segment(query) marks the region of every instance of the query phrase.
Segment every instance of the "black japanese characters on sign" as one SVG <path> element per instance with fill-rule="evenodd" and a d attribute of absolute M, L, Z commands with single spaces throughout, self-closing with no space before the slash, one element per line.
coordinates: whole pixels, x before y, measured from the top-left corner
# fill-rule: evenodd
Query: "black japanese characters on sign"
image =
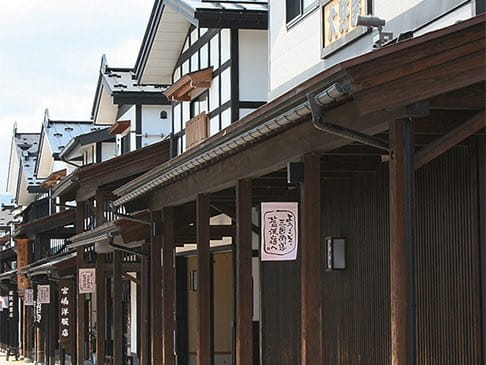
<path fill-rule="evenodd" d="M 297 255 L 298 235 L 298 204 L 290 202 L 288 203 L 262 203 L 262 244 L 261 257 L 263 261 L 272 261 L 295 260 Z"/>
<path fill-rule="evenodd" d="M 59 328 L 59 338 L 60 344 L 65 350 L 70 351 L 71 337 L 73 329 L 74 315 L 73 311 L 74 293 L 73 284 L 69 281 L 61 281 L 59 284 L 59 313 L 60 317 Z"/>
<path fill-rule="evenodd" d="M 50 302 L 50 285 L 38 285 L 37 288 L 37 301 L 41 304 L 49 304 Z"/>
<path fill-rule="evenodd" d="M 27 306 L 34 306 L 34 290 L 32 289 L 25 289 L 24 294 L 24 305 Z"/>
<path fill-rule="evenodd" d="M 81 294 L 94 293 L 96 290 L 96 270 L 91 268 L 86 268 L 84 269 L 79 269 L 78 279 L 79 293 Z"/>

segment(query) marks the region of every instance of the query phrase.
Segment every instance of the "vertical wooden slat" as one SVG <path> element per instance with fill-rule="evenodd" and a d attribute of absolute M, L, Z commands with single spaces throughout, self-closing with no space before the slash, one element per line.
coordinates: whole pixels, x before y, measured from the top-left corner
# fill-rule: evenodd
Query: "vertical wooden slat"
<path fill-rule="evenodd" d="M 321 323 L 321 306 L 320 279 L 321 253 L 320 242 L 320 155 L 312 153 L 304 155 L 304 181 L 302 187 L 302 210 L 301 269 L 301 296 L 302 300 L 301 313 L 301 333 L 302 337 L 301 346 L 301 364 L 322 364 Z"/>
<path fill-rule="evenodd" d="M 123 365 L 123 355 L 124 351 L 123 346 L 123 317 L 122 294 L 122 253 L 119 251 L 114 251 L 113 256 L 113 327 L 114 331 L 113 346 L 113 365 Z"/>
<path fill-rule="evenodd" d="M 251 364 L 253 360 L 253 325 L 252 321 L 253 313 L 252 263 L 252 226 L 251 217 L 252 195 L 252 185 L 251 180 L 241 180 L 237 182 L 236 193 L 236 216 L 237 220 L 236 227 L 236 364 Z"/>
<path fill-rule="evenodd" d="M 141 306 L 140 347 L 140 357 L 141 365 L 150 365 L 150 315 L 150 258 L 144 255 L 141 259 L 141 297 L 140 302 Z M 143 247 L 145 252 L 149 252 L 150 248 L 149 244 L 145 243 Z"/>
<path fill-rule="evenodd" d="M 170 207 L 163 208 L 163 254 L 163 292 L 162 296 L 163 304 L 163 357 L 165 365 L 175 365 L 174 346 L 175 314 L 175 283 L 174 252 L 175 248 L 174 243 L 174 209 Z"/>
<path fill-rule="evenodd" d="M 85 299 L 84 294 L 79 294 L 79 284 L 78 269 L 76 276 L 78 285 L 76 288 L 76 314 L 77 312 L 76 320 L 76 350 L 75 359 L 77 359 L 77 363 L 83 364 L 86 359 L 85 348 L 85 319 L 86 315 L 85 306 Z M 81 234 L 84 230 L 84 202 L 77 202 L 76 211 L 76 232 Z M 84 256 L 84 247 L 77 248 L 76 265 L 77 269 L 84 267 L 85 263 Z"/>
<path fill-rule="evenodd" d="M 56 299 L 57 288 L 54 283 L 50 282 L 50 302 L 52 303 L 47 306 L 48 310 L 48 335 L 48 343 L 47 356 L 50 364 L 55 364 L 56 352 L 56 334 L 58 331 L 58 319 L 56 315 L 56 311 L 57 297 Z"/>
<path fill-rule="evenodd" d="M 161 264 L 162 236 L 162 211 L 154 211 L 152 214 L 152 223 L 153 227 L 151 247 L 151 294 L 151 319 L 150 323 L 151 327 L 151 364 L 162 364 L 162 287 L 161 274 L 162 268 Z"/>
<path fill-rule="evenodd" d="M 96 257 L 96 333 L 96 359 L 98 364 L 103 364 L 105 360 L 105 347 L 106 325 L 106 321 L 105 316 L 107 312 L 106 297 L 106 280 L 103 266 L 105 259 L 105 254 L 97 254 Z M 101 190 L 96 190 L 96 220 L 97 226 L 101 226 L 105 222 L 104 213 L 105 193 Z"/>
<path fill-rule="evenodd" d="M 478 175 L 478 182 L 479 224 L 480 260 L 481 279 L 482 277 L 481 283 L 481 302 L 482 306 L 481 310 L 482 324 L 482 330 L 483 334 L 482 339 L 482 357 L 483 361 L 486 361 L 486 278 L 486 201 L 486 136 L 477 137 L 478 141 L 478 163 L 477 167 Z M 485 6 L 483 3 L 483 10 Z"/>
<path fill-rule="evenodd" d="M 414 135 L 412 121 L 408 119 L 391 121 L 390 126 L 390 141 L 391 157 L 389 170 L 390 200 L 390 244 L 391 320 L 392 364 L 396 365 L 415 364 L 415 343 L 415 258 L 413 209 L 414 193 Z"/>
<path fill-rule="evenodd" d="M 211 279 L 209 241 L 209 200 L 207 195 L 197 195 L 197 248 L 198 268 L 197 283 L 197 302 L 198 334 L 197 332 L 198 344 L 197 359 L 199 365 L 208 365 L 212 363 L 211 355 L 212 349 L 211 324 Z"/>

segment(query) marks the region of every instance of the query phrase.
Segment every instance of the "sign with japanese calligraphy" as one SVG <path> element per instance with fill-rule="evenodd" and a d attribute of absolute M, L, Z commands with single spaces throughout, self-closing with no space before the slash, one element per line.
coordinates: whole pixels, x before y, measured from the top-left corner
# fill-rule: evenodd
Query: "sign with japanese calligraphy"
<path fill-rule="evenodd" d="M 34 293 L 33 289 L 25 289 L 24 294 L 24 305 L 27 306 L 33 306 L 34 304 Z"/>
<path fill-rule="evenodd" d="M 9 290 L 8 297 L 8 316 L 9 320 L 14 320 L 15 316 L 15 295 L 13 290 Z"/>
<path fill-rule="evenodd" d="M 20 271 L 24 266 L 28 265 L 29 261 L 29 243 L 28 239 L 16 239 L 17 265 L 17 271 Z M 21 274 L 17 274 L 17 280 L 18 290 L 21 292 L 26 289 L 27 289 L 29 285 L 29 281 L 25 275 Z"/>
<path fill-rule="evenodd" d="M 298 203 L 292 202 L 280 203 L 261 203 L 261 230 L 262 228 L 261 257 L 261 261 L 280 261 L 295 260 L 297 256 L 298 240 Z"/>
<path fill-rule="evenodd" d="M 82 268 L 84 269 L 79 269 L 78 281 L 79 289 L 79 294 L 94 293 L 96 290 L 96 269 L 92 268 Z"/>
<path fill-rule="evenodd" d="M 331 0 L 324 3 L 322 10 L 322 44 L 323 48 L 321 57 L 325 57 L 366 32 L 368 28 L 357 26 L 358 15 L 367 15 L 369 12 L 367 0 Z"/>
<path fill-rule="evenodd" d="M 38 285 L 37 288 L 37 301 L 41 304 L 49 304 L 50 302 L 50 285 Z"/>
<path fill-rule="evenodd" d="M 59 327 L 59 339 L 60 345 L 68 352 L 72 349 L 70 348 L 71 342 L 73 329 L 74 317 L 73 305 L 74 301 L 74 293 L 73 284 L 69 281 L 59 281 L 59 314 L 60 318 Z"/>
<path fill-rule="evenodd" d="M 34 325 L 37 325 L 35 326 L 40 327 L 42 324 L 43 317 L 42 310 L 42 304 L 37 300 L 35 300 L 34 303 L 34 313 L 33 311 L 34 319 Z"/>

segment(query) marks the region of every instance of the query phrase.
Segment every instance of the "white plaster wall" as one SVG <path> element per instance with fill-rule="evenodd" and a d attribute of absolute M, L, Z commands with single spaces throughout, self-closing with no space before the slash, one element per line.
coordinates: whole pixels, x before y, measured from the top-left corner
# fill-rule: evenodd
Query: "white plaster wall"
<path fill-rule="evenodd" d="M 116 143 L 108 142 L 103 142 L 101 146 L 101 157 L 102 161 L 105 161 L 111 159 L 116 156 Z"/>
<path fill-rule="evenodd" d="M 142 134 L 148 134 L 149 138 L 142 137 L 142 146 L 146 143 L 153 143 L 170 134 L 171 130 L 172 118 L 172 106 L 142 106 Z M 162 111 L 166 111 L 167 115 L 167 119 L 161 119 L 160 115 Z"/>
<path fill-rule="evenodd" d="M 268 46 L 267 35 L 267 31 L 263 30 L 239 30 L 239 36 L 239 95 L 241 101 L 266 101 L 268 90 L 268 61 L 267 50 Z"/>

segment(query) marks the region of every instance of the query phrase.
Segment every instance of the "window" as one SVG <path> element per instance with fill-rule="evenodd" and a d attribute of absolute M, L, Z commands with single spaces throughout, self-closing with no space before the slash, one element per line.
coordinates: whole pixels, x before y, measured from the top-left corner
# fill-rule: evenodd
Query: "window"
<path fill-rule="evenodd" d="M 203 112 L 207 112 L 208 110 L 208 92 L 206 91 L 203 93 L 191 102 L 190 107 L 190 117 L 192 118 L 198 115 Z"/>
<path fill-rule="evenodd" d="M 287 23 L 298 17 L 302 15 L 312 8 L 317 4 L 316 0 L 286 0 L 286 19 Z"/>

